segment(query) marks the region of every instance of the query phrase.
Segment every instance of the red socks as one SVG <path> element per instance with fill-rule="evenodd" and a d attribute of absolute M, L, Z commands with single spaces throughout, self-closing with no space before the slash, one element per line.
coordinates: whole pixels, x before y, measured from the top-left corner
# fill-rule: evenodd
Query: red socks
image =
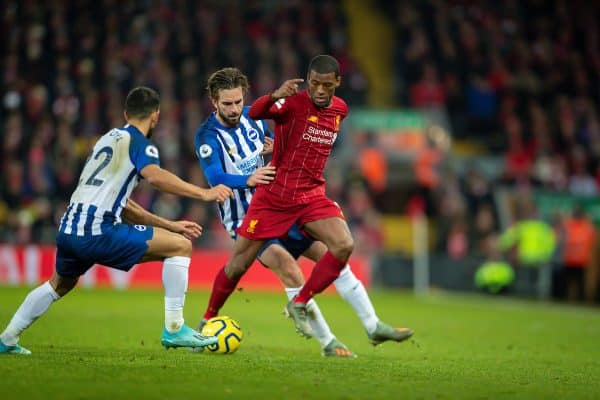
<path fill-rule="evenodd" d="M 239 280 L 230 280 L 225 273 L 224 268 L 222 268 L 215 277 L 208 307 L 203 317 L 208 320 L 213 317 L 217 316 L 219 311 L 236 287 Z"/>
<path fill-rule="evenodd" d="M 346 261 L 337 260 L 328 250 L 316 264 L 308 280 L 294 300 L 297 303 L 307 303 L 314 295 L 319 293 L 326 289 L 339 275 L 340 271 L 345 267 Z M 219 311 L 236 287 L 239 280 L 233 280 L 227 277 L 223 267 L 215 278 L 207 310 L 204 315 L 204 319 L 209 319 L 218 315 Z"/>
<path fill-rule="evenodd" d="M 308 280 L 294 300 L 295 303 L 307 303 L 314 295 L 319 293 L 326 289 L 339 275 L 340 271 L 345 267 L 347 261 L 341 261 L 335 258 L 328 250 L 316 264 Z"/>

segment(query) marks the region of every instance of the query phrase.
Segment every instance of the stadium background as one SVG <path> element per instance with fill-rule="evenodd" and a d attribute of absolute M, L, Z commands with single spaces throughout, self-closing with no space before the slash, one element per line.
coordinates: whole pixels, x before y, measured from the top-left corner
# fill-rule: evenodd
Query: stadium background
<path fill-rule="evenodd" d="M 246 102 L 274 89 L 285 79 L 305 76 L 308 59 L 317 54 L 330 53 L 340 61 L 344 81 L 338 93 L 352 107 L 327 169 L 328 193 L 342 204 L 357 243 L 355 263 L 362 278 L 376 285 L 411 287 L 415 251 L 425 243 L 432 285 L 450 289 L 474 290 L 474 272 L 485 261 L 499 257 L 495 245 L 500 234 L 525 212 L 550 224 L 560 239 L 550 264 L 554 274 L 553 296 L 565 297 L 561 244 L 567 240 L 562 221 L 576 204 L 582 205 L 594 221 L 600 221 L 600 121 L 598 113 L 600 78 L 598 7 L 590 2 L 544 1 L 297 1 L 106 1 L 6 2 L 1 15 L 1 86 L 0 281 L 13 284 L 34 283 L 50 270 L 55 231 L 89 150 L 98 136 L 112 127 L 122 125 L 122 102 L 128 90 L 139 83 L 156 88 L 162 96 L 161 121 L 154 136 L 164 167 L 197 184 L 206 185 L 193 150 L 194 130 L 211 111 L 204 87 L 208 74 L 222 66 L 238 66 L 250 77 L 251 89 Z M 211 205 L 181 200 L 141 185 L 134 198 L 145 207 L 164 217 L 193 219 L 205 226 L 205 233 L 196 243 L 194 273 L 207 273 L 194 283 L 208 282 L 222 261 L 231 245 Z M 585 271 L 585 300 L 598 302 L 597 246 Z M 503 255 L 516 269 L 518 279 L 510 291 L 522 295 L 535 295 L 535 287 L 510 253 Z M 126 287 L 127 279 L 98 272 L 99 281 Z M 425 226 L 427 241 L 416 233 Z"/>

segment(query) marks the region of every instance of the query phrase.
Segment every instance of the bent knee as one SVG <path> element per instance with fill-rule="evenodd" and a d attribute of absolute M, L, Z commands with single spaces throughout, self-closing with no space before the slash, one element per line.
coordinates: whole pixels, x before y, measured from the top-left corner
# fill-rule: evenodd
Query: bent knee
<path fill-rule="evenodd" d="M 193 248 L 192 247 L 192 242 L 186 238 L 182 236 L 177 238 L 174 244 L 175 248 L 174 249 L 174 254 L 172 255 L 176 256 L 191 257 Z"/>
<path fill-rule="evenodd" d="M 59 275 L 55 272 L 49 280 L 50 284 L 55 292 L 56 292 L 58 296 L 62 297 L 72 290 L 78 282 L 79 277 L 63 277 Z"/>
<path fill-rule="evenodd" d="M 354 249 L 354 241 L 352 237 L 348 235 L 348 236 L 338 239 L 334 245 L 330 250 L 333 255 L 340 260 L 344 260 L 344 261 L 348 259 L 352 253 Z"/>

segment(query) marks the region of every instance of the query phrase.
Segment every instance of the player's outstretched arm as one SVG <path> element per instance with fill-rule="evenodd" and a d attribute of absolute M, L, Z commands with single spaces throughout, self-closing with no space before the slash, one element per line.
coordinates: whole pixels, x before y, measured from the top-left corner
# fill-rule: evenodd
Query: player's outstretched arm
<path fill-rule="evenodd" d="M 286 81 L 276 90 L 272 93 L 258 98 L 251 106 L 248 114 L 251 118 L 256 120 L 265 119 L 271 119 L 276 118 L 279 113 L 271 109 L 274 103 L 283 98 L 295 95 L 298 91 L 300 82 L 301 84 L 304 80 L 302 79 L 291 79 Z"/>
<path fill-rule="evenodd" d="M 298 93 L 299 85 L 300 83 L 304 82 L 304 79 L 297 78 L 293 79 L 287 80 L 276 90 L 270 95 L 272 101 L 276 101 L 283 98 L 287 97 L 292 96 Z"/>
<path fill-rule="evenodd" d="M 252 175 L 241 175 L 226 173 L 220 164 L 218 165 L 214 164 L 209 166 L 204 169 L 205 176 L 211 186 L 216 186 L 220 184 L 237 189 L 245 189 L 249 187 L 254 187 L 260 184 L 268 184 L 274 179 L 275 171 L 275 167 L 271 166 L 258 168 Z"/>
<path fill-rule="evenodd" d="M 159 227 L 173 232 L 182 234 L 189 239 L 193 239 L 199 237 L 202 232 L 202 227 L 197 223 L 189 221 L 172 221 L 159 216 L 148 211 L 133 200 L 129 199 L 123 211 L 123 219 L 132 224 L 150 225 L 155 227 Z"/>
<path fill-rule="evenodd" d="M 228 198 L 233 196 L 233 192 L 230 188 L 223 185 L 218 185 L 209 189 L 201 188 L 190 183 L 186 182 L 174 174 L 162 168 L 155 164 L 151 164 L 141 169 L 141 175 L 153 186 L 159 190 L 181 196 L 198 199 L 205 201 L 214 201 L 223 202 Z"/>

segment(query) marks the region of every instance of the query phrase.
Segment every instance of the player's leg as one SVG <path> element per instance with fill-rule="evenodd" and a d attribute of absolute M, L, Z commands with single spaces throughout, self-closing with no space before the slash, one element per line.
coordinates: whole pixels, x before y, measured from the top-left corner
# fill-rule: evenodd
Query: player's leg
<path fill-rule="evenodd" d="M 348 227 L 344 219 L 337 217 L 329 217 L 311 221 L 304 224 L 303 229 L 314 238 L 326 244 L 327 250 L 324 254 L 317 262 L 309 278 L 301 291 L 294 301 L 299 304 L 306 303 L 316 294 L 320 293 L 332 283 L 339 275 L 340 271 L 344 268 L 349 257 L 353 249 L 354 243 Z"/>
<path fill-rule="evenodd" d="M 257 254 L 263 243 L 263 240 L 251 240 L 242 236 L 238 236 L 234 244 L 231 257 L 227 263 L 217 274 L 214 281 L 207 309 L 204 314 L 203 320 L 200 324 L 201 327 L 205 321 L 216 316 L 237 285 L 238 282 L 252 264 Z"/>
<path fill-rule="evenodd" d="M 285 288 L 298 288 L 304 284 L 304 277 L 300 268 L 291 254 L 283 247 L 283 243 L 277 239 L 273 239 L 264 243 L 257 256 L 257 259 L 266 267 L 273 271 L 283 284 Z"/>
<path fill-rule="evenodd" d="M 379 320 L 368 294 L 363 284 L 354 274 L 351 269 L 349 264 L 346 264 L 334 282 L 336 289 L 343 299 L 351 305 L 366 331 L 369 338 L 374 345 L 379 344 L 384 341 L 391 340 L 399 342 L 408 339 L 413 333 L 412 329 L 404 328 L 395 328 Z M 319 260 L 327 251 L 326 247 L 322 242 L 315 241 L 311 245 L 302 255 L 314 261 Z"/>
<path fill-rule="evenodd" d="M 159 228 L 153 228 L 152 237 L 146 242 L 147 248 L 140 262 L 163 260 L 162 279 L 164 290 L 165 324 L 162 336 L 161 342 L 166 348 L 179 347 L 204 347 L 216 342 L 216 338 L 202 336 L 184 323 L 183 312 L 188 284 L 188 275 L 192 252 L 192 246 L 191 241 L 179 234 Z"/>
<path fill-rule="evenodd" d="M 329 199 L 323 196 L 312 201 L 304 207 L 297 221 L 300 226 L 312 237 L 325 243 L 328 249 L 316 264 L 309 278 L 297 296 L 286 305 L 287 309 L 296 326 L 300 331 L 306 324 L 306 304 L 314 295 L 320 293 L 326 288 L 338 277 L 353 249 L 353 240 L 346 222 L 343 218 L 343 214 L 338 205 Z"/>
<path fill-rule="evenodd" d="M 78 280 L 78 277 L 91 267 L 91 264 L 80 261 L 80 260 L 64 248 L 59 237 L 57 241 L 56 270 L 50 279 L 28 293 L 26 297 L 15 313 L 5 330 L 0 335 L 0 354 L 31 354 L 31 352 L 17 344 L 21 334 L 49 309 L 54 302 L 65 295 L 74 288 Z"/>
<path fill-rule="evenodd" d="M 299 292 L 304 282 L 304 276 L 293 255 L 284 248 L 286 241 L 273 240 L 265 243 L 258 256 L 258 260 L 265 266 L 270 269 L 277 275 L 284 285 L 286 294 L 289 300 L 293 299 Z M 356 356 L 342 343 L 334 336 L 321 311 L 315 300 L 311 299 L 307 305 L 308 317 L 308 321 L 316 339 L 320 342 L 323 356 L 350 357 Z"/>

